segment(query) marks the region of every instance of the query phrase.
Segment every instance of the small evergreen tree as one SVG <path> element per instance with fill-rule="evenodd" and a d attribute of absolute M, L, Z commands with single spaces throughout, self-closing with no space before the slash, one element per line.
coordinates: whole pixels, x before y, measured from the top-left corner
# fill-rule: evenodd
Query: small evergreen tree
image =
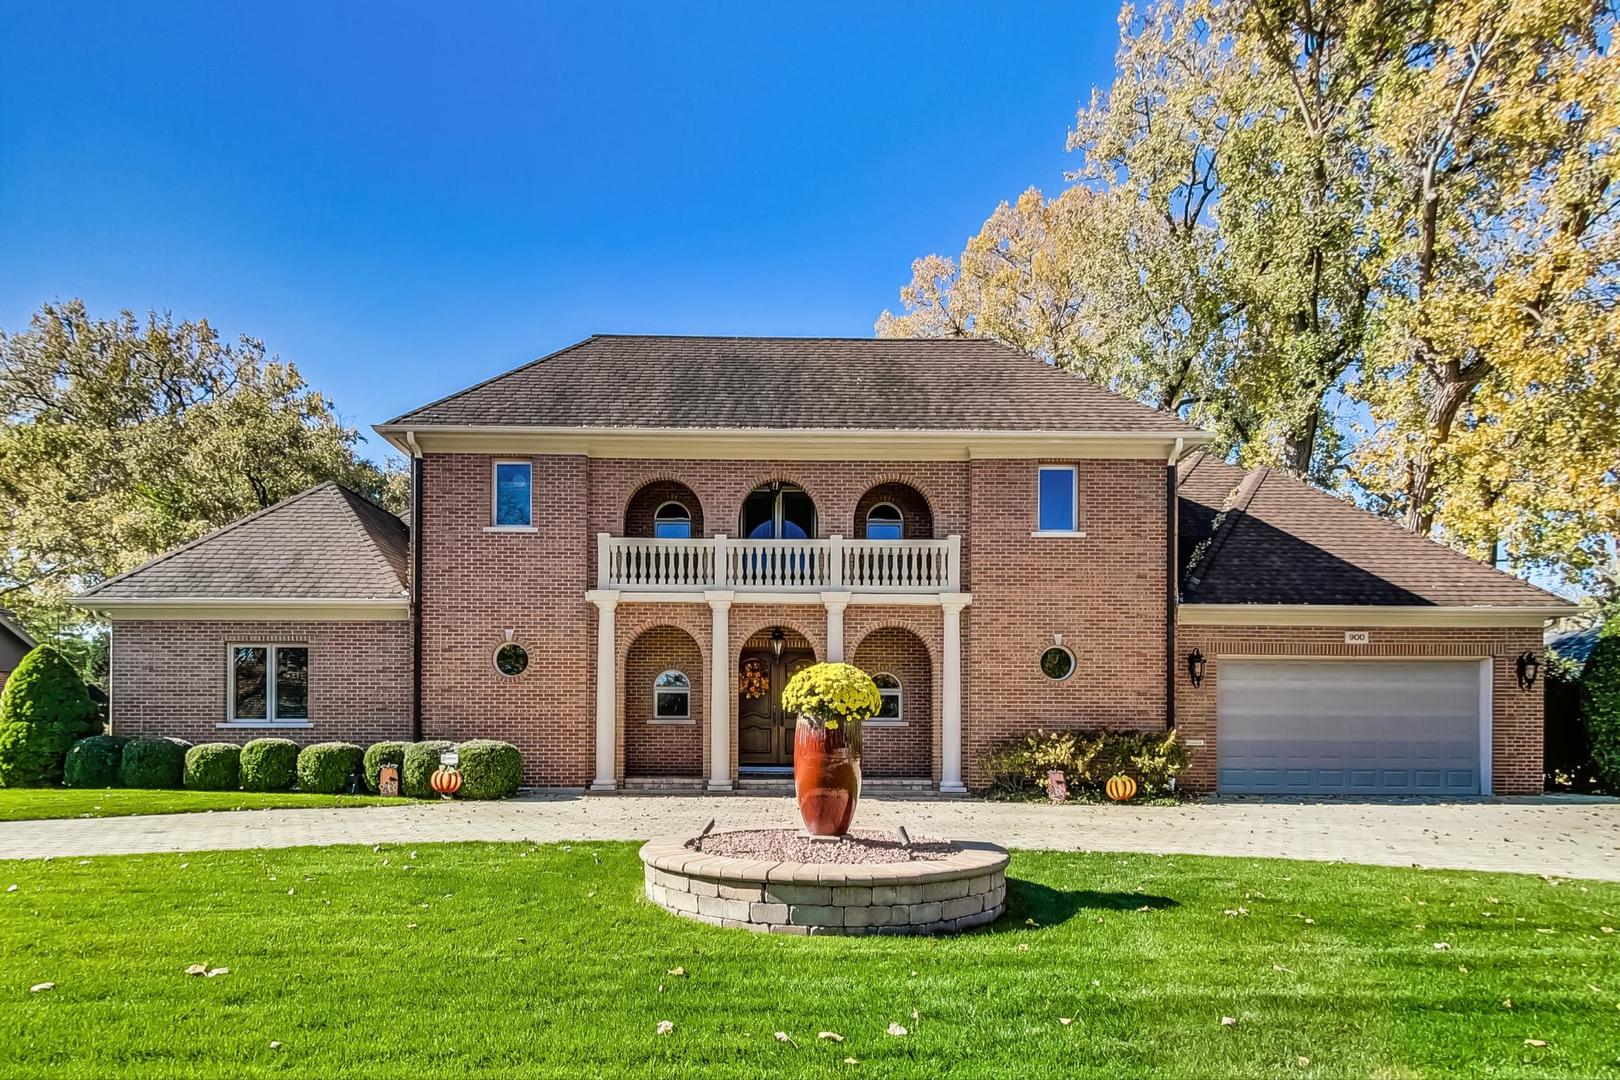
<path fill-rule="evenodd" d="M 1590 743 L 1593 765 L 1612 791 L 1620 788 L 1620 619 L 1611 619 L 1605 626 L 1587 659 L 1581 678 L 1581 714 Z"/>
<path fill-rule="evenodd" d="M 19 663 L 0 693 L 0 787 L 16 787 L 61 782 L 65 755 L 77 740 L 101 732 L 100 715 L 74 665 L 51 644 L 34 648 Z"/>

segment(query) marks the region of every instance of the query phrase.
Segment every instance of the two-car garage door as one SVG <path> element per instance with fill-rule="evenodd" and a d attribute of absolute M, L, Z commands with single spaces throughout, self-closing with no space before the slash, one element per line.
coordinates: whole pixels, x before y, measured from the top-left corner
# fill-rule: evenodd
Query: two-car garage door
<path fill-rule="evenodd" d="M 1482 664 L 1477 661 L 1332 660 L 1292 661 L 1220 659 L 1219 668 L 1218 786 L 1221 792 L 1265 794 L 1470 794 L 1482 791 Z"/>

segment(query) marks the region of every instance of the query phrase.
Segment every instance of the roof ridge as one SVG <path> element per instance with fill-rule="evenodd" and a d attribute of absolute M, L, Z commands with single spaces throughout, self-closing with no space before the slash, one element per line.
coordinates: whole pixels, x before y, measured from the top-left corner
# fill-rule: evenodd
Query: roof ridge
<path fill-rule="evenodd" d="M 1235 488 L 1229 493 L 1221 511 L 1214 518 L 1209 535 L 1194 554 L 1194 559 L 1188 570 L 1187 579 L 1188 591 L 1196 589 L 1208 572 L 1232 532 L 1247 513 L 1250 504 L 1270 472 L 1270 466 L 1262 466 L 1248 472 Z"/>
<path fill-rule="evenodd" d="M 100 582 L 78 596 L 90 597 L 111 585 L 125 580 L 136 574 L 168 561 L 209 541 L 234 531 L 274 511 L 293 504 L 326 487 L 342 487 L 334 480 L 327 479 L 275 503 L 200 536 L 135 567 Z"/>
<path fill-rule="evenodd" d="M 361 519 L 361 512 L 355 504 L 356 500 L 385 514 L 386 510 L 360 494 L 340 484 L 332 482 L 346 505 L 350 526 L 358 533 L 358 537 L 369 551 L 371 559 L 379 570 L 390 580 L 399 584 L 402 593 L 408 591 L 404 582 L 400 582 L 398 575 L 378 544 L 376 538 Z"/>

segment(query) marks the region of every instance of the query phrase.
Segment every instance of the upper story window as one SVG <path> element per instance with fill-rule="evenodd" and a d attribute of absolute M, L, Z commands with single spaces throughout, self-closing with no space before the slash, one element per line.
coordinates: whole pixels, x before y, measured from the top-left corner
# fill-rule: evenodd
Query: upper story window
<path fill-rule="evenodd" d="M 756 487 L 744 500 L 740 523 L 740 536 L 752 539 L 805 539 L 816 535 L 816 514 L 814 504 L 809 495 L 798 485 L 785 482 L 774 482 Z"/>
<path fill-rule="evenodd" d="M 1077 469 L 1071 465 L 1041 466 L 1038 471 L 1038 509 L 1037 530 L 1042 533 L 1073 533 L 1079 530 L 1078 514 Z"/>
<path fill-rule="evenodd" d="M 654 517 L 654 536 L 658 538 L 688 539 L 692 537 L 693 529 L 692 515 L 689 509 L 680 502 L 668 501 L 658 507 Z"/>
<path fill-rule="evenodd" d="M 867 539 L 884 540 L 898 540 L 903 538 L 904 530 L 904 520 L 898 508 L 889 503 L 879 503 L 871 508 L 867 515 L 865 535 Z"/>
<path fill-rule="evenodd" d="M 230 647 L 231 664 L 229 675 L 229 722 L 269 724 L 284 723 L 306 726 L 309 720 L 308 695 L 308 648 L 303 646 L 234 645 Z"/>
<path fill-rule="evenodd" d="M 493 527 L 527 528 L 532 526 L 532 463 L 525 461 L 498 461 L 494 464 L 493 481 Z"/>

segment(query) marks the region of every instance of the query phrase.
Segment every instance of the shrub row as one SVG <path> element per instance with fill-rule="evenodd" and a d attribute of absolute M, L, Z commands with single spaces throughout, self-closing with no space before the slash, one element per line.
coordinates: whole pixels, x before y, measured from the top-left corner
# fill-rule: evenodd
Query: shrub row
<path fill-rule="evenodd" d="M 1124 774 L 1133 778 L 1144 795 L 1164 794 L 1174 789 L 1174 779 L 1187 768 L 1187 754 L 1173 732 L 1037 731 L 1021 739 L 996 746 L 982 759 L 992 790 L 1006 794 L 1023 794 L 1044 791 L 1049 771 L 1063 771 L 1069 790 L 1100 790 L 1111 777 Z"/>
<path fill-rule="evenodd" d="M 329 794 L 346 792 L 354 778 L 373 794 L 379 790 L 379 772 L 384 765 L 399 767 L 403 794 L 421 799 L 435 796 L 429 782 L 443 752 L 458 748 L 463 782 L 459 797 L 470 799 L 501 799 L 515 794 L 522 780 L 522 757 L 515 745 L 491 740 L 471 740 L 459 745 L 446 741 L 373 743 L 367 750 L 346 742 L 315 743 L 301 749 L 289 739 L 260 737 L 241 747 L 225 743 L 190 744 L 178 739 L 97 735 L 77 741 L 66 754 L 63 782 L 72 787 L 184 788 L 198 790 L 286 791 L 296 786 L 302 792 Z"/>

